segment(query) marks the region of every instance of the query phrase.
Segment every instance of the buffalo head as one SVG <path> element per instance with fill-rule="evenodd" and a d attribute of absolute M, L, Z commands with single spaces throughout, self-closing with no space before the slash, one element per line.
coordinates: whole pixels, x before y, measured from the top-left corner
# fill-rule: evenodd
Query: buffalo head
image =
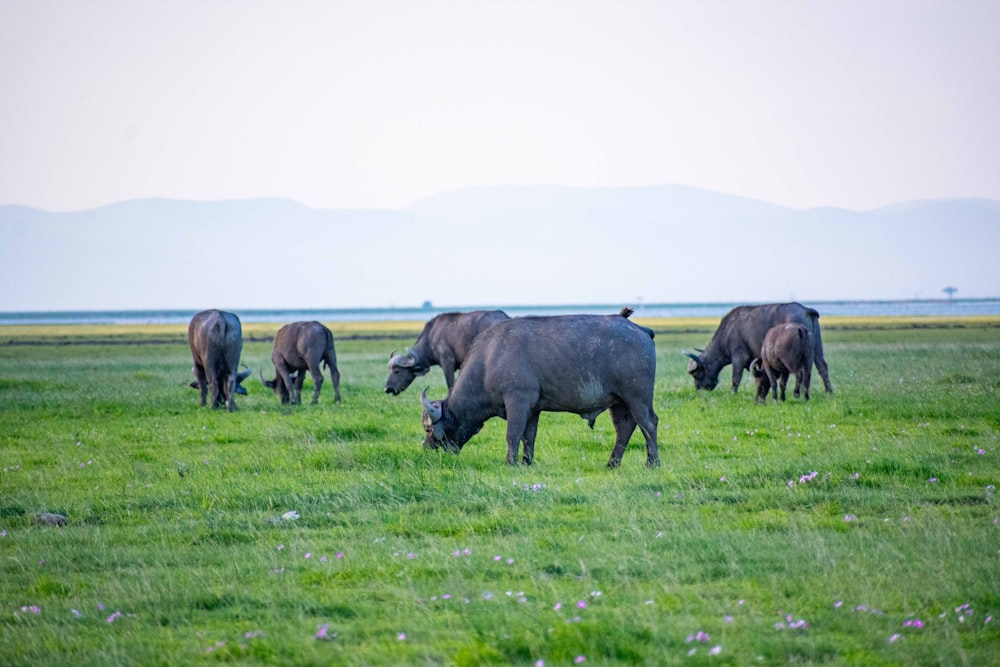
<path fill-rule="evenodd" d="M 244 364 L 243 367 L 247 370 L 238 373 L 236 378 L 235 393 L 239 395 L 247 395 L 247 391 L 245 387 L 242 386 L 241 382 L 247 378 L 252 373 L 252 369 L 248 367 Z M 189 386 L 192 388 L 199 389 L 199 385 L 197 381 L 192 381 Z"/>
<path fill-rule="evenodd" d="M 290 402 L 291 398 L 291 394 L 289 389 L 285 384 L 280 375 L 276 376 L 274 380 L 265 380 L 260 370 L 259 377 L 263 386 L 274 391 L 275 394 L 279 397 L 281 404 L 286 404 Z M 297 371 L 290 374 L 291 379 L 294 381 L 297 375 Z"/>
<path fill-rule="evenodd" d="M 429 365 L 421 362 L 416 353 L 408 347 L 405 355 L 391 355 L 388 364 L 389 374 L 384 389 L 386 393 L 397 395 L 401 393 L 412 383 L 415 378 L 428 372 Z"/>
<path fill-rule="evenodd" d="M 683 352 L 690 359 L 687 370 L 690 375 L 694 378 L 696 389 L 714 390 L 718 383 L 718 372 L 711 373 L 702 360 L 700 356 L 690 352 Z"/>
<path fill-rule="evenodd" d="M 448 409 L 445 401 L 430 401 L 427 397 L 427 386 L 420 394 L 420 399 L 423 406 L 422 421 L 426 435 L 423 445 L 425 449 L 435 450 L 440 447 L 451 453 L 458 453 L 462 447 L 453 440 L 455 425 L 454 420 Z"/>

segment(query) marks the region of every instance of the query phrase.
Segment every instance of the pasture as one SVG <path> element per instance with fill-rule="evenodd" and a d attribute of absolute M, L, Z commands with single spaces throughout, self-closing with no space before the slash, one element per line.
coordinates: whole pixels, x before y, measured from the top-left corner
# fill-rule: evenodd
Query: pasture
<path fill-rule="evenodd" d="M 637 320 L 656 329 L 660 468 L 647 470 L 642 435 L 635 434 L 618 471 L 604 468 L 615 436 L 607 413 L 592 430 L 576 415 L 542 414 L 533 467 L 505 467 L 504 421 L 492 419 L 458 456 L 421 450 L 419 389 L 429 384 L 432 398 L 446 395 L 438 367 L 397 398 L 382 393 L 389 353 L 413 343 L 423 323 L 329 325 L 335 334 L 343 402 L 336 406 L 328 382 L 318 405 L 284 406 L 254 379 L 233 414 L 198 407 L 184 327 L 0 327 L 0 662 L 6 665 L 281 665 L 676 664 L 987 665 L 1000 660 L 1000 318 L 935 319 L 823 318 L 824 343 L 836 394 L 825 394 L 815 372 L 811 400 L 756 406 L 749 374 L 737 395 L 728 392 L 729 367 L 714 393 L 695 392 L 680 350 L 706 345 L 717 320 Z M 243 361 L 273 378 L 269 338 L 281 324 L 245 324 Z M 63 527 L 38 523 L 37 514 L 65 515 Z"/>

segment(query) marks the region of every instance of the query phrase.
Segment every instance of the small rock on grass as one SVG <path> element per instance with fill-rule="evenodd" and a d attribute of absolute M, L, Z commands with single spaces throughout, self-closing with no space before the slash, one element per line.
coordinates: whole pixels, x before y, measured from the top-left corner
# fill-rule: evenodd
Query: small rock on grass
<path fill-rule="evenodd" d="M 40 513 L 35 516 L 36 522 L 43 525 L 56 526 L 61 527 L 67 525 L 67 517 L 60 514 L 44 512 L 46 513 Z"/>

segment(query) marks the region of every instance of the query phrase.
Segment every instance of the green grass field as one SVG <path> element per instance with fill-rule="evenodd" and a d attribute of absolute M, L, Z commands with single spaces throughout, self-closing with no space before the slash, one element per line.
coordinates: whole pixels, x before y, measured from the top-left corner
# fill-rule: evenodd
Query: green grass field
<path fill-rule="evenodd" d="M 382 393 L 389 353 L 413 342 L 423 323 L 334 325 L 344 401 L 334 406 L 328 384 L 318 406 L 285 407 L 255 381 L 234 414 L 199 407 L 183 327 L 0 327 L 0 665 L 125 665 L 240 664 L 283 665 L 671 664 L 984 665 L 1000 663 L 1000 513 L 995 496 L 1000 470 L 1000 318 L 925 320 L 824 318 L 824 342 L 836 394 L 827 395 L 814 372 L 813 400 L 756 406 L 749 377 L 737 395 L 728 392 L 729 368 L 714 393 L 695 392 L 680 350 L 706 344 L 717 321 L 643 321 L 657 329 L 660 469 L 646 470 L 643 438 L 636 433 L 619 470 L 605 469 L 615 434 L 606 413 L 591 430 L 576 415 L 543 414 L 532 467 L 505 467 L 504 422 L 494 419 L 457 456 L 421 450 L 419 389 L 428 383 L 435 398 L 446 393 L 437 367 L 398 398 Z M 277 325 L 247 325 L 243 360 L 271 377 L 270 342 Z M 38 522 L 45 511 L 68 517 L 63 528 Z"/>

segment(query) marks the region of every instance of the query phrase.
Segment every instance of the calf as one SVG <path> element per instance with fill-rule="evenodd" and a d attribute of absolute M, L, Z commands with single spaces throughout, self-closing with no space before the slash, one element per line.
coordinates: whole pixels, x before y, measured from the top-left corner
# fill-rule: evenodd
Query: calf
<path fill-rule="evenodd" d="M 811 379 L 811 369 L 814 363 L 815 347 L 810 331 L 800 324 L 788 323 L 775 326 L 767 331 L 760 352 L 760 357 L 753 360 L 750 365 L 750 369 L 755 379 L 757 387 L 756 400 L 760 403 L 766 403 L 768 392 L 773 392 L 774 400 L 778 401 L 778 383 L 780 380 L 780 400 L 784 402 L 787 382 L 790 374 L 794 374 L 796 378 L 796 396 L 801 389 L 805 400 L 809 400 L 809 391 Z"/>
<path fill-rule="evenodd" d="M 828 393 L 832 391 L 822 345 L 818 311 L 795 302 L 782 304 L 769 304 L 753 306 L 742 306 L 732 309 L 722 320 L 707 347 L 698 354 L 684 352 L 690 359 L 688 370 L 694 380 L 697 389 L 713 390 L 717 384 L 721 368 L 732 363 L 732 391 L 737 392 L 744 371 L 760 352 L 764 337 L 771 327 L 787 323 L 796 323 L 805 326 L 811 333 L 814 346 L 814 360 Z"/>

